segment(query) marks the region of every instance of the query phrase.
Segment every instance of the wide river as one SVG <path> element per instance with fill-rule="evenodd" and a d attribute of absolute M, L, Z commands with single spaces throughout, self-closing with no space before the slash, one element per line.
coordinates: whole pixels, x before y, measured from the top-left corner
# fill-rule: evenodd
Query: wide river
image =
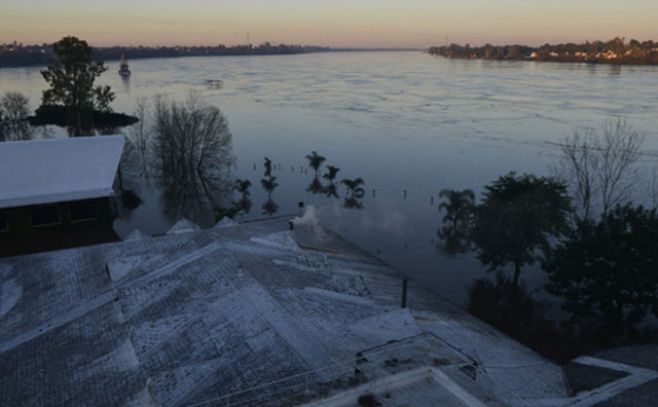
<path fill-rule="evenodd" d="M 132 113 L 137 99 L 162 94 L 182 100 L 189 89 L 198 90 L 208 102 L 219 107 L 229 120 L 236 160 L 233 176 L 252 180 L 253 209 L 243 220 L 264 218 L 261 207 L 268 197 L 260 185 L 265 155 L 272 159 L 279 186 L 271 196 L 279 206 L 277 215 L 297 213 L 300 200 L 316 207 L 321 222 L 456 303 L 464 306 L 468 284 L 487 273 L 472 254 L 453 256 L 443 253 L 437 233 L 442 215 L 438 211 L 438 193 L 443 188 L 481 190 L 482 186 L 510 171 L 548 174 L 559 158 L 558 143 L 579 128 L 600 127 L 607 119 L 624 118 L 637 130 L 646 134 L 644 164 L 648 168 L 658 166 L 658 67 L 620 67 L 599 65 L 447 60 L 417 52 L 340 52 L 288 56 L 220 57 L 139 60 L 129 61 L 133 75 L 127 83 L 117 76 L 118 62 L 112 62 L 100 82 L 111 85 L 118 97 L 113 105 L 116 111 Z M 338 179 L 362 177 L 366 184 L 362 210 L 341 208 L 342 200 L 307 193 L 306 189 L 313 177 L 304 157 L 313 150 L 328 158 L 326 163 L 340 167 Z M 144 202 L 129 218 L 116 220 L 115 228 L 122 236 L 137 228 L 152 235 L 165 232 L 173 222 L 162 215 L 161 201 L 145 193 Z M 33 107 L 37 106 L 45 85 L 38 68 L 0 69 L 0 93 L 17 90 L 29 96 Z M 541 288 L 546 278 L 540 270 L 530 268 L 522 274 L 528 288 Z M 225 84 L 221 89 L 209 88 L 205 81 L 219 79 Z M 340 186 L 341 199 L 346 194 Z"/>

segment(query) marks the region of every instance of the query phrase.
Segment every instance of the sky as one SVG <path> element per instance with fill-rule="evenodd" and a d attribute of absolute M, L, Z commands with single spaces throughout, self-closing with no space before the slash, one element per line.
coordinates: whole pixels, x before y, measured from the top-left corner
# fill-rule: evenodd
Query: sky
<path fill-rule="evenodd" d="M 0 0 L 0 43 L 16 41 L 27 43 L 53 42 L 66 35 L 75 35 L 97 46 L 116 45 L 184 45 L 245 44 L 248 36 L 253 44 L 269 41 L 275 43 L 290 43 L 339 47 L 424 47 L 452 42 L 479 45 L 486 43 L 501 44 L 515 43 L 533 45 L 571 41 L 575 42 L 620 37 L 658 40 L 658 0 L 245 0 Z"/>

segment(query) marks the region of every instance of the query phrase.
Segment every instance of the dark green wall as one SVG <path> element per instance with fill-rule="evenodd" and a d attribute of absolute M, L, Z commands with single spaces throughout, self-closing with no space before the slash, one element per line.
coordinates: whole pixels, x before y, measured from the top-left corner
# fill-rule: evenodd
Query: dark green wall
<path fill-rule="evenodd" d="M 9 227 L 7 232 L 0 232 L 0 236 L 4 237 L 13 236 L 29 236 L 44 231 L 52 231 L 59 230 L 66 231 L 82 227 L 87 227 L 91 224 L 108 225 L 112 224 L 113 218 L 109 198 L 101 198 L 90 200 L 95 203 L 97 211 L 97 219 L 78 222 L 72 222 L 70 218 L 69 206 L 68 202 L 56 204 L 60 215 L 61 224 L 55 225 L 33 227 L 30 220 L 30 211 L 31 207 L 24 207 L 5 209 L 1 209 L 6 215 Z"/>

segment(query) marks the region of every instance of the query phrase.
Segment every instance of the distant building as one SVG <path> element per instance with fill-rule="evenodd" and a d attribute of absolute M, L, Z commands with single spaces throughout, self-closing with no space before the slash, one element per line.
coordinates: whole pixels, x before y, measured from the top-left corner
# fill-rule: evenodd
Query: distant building
<path fill-rule="evenodd" d="M 114 195 L 114 184 L 125 140 L 123 136 L 102 136 L 59 139 L 36 140 L 0 143 L 0 257 L 92 244 L 118 240 L 112 229 L 113 214 L 111 200 Z"/>

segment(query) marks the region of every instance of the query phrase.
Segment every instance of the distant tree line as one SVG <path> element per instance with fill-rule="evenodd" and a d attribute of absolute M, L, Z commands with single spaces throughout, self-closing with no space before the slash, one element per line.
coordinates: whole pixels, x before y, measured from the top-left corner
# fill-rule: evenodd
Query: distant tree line
<path fill-rule="evenodd" d="M 227 46 L 222 44 L 214 46 L 162 46 L 154 47 L 142 46 L 122 47 L 118 46 L 108 47 L 94 47 L 93 52 L 93 61 L 99 61 L 118 60 L 122 52 L 129 59 L 201 56 L 224 56 L 273 55 L 296 54 L 327 51 L 330 49 L 324 47 L 281 44 L 274 44 L 266 42 L 256 46 L 246 45 Z M 30 45 L 15 43 L 0 44 L 0 67 L 14 67 L 52 64 L 59 60 L 52 44 Z"/>
<path fill-rule="evenodd" d="M 658 65 L 658 43 L 650 40 L 642 42 L 634 39 L 627 42 L 624 38 L 617 37 L 609 41 L 597 41 L 581 43 L 567 43 L 554 45 L 546 44 L 539 47 L 532 47 L 524 45 L 509 45 L 497 46 L 489 44 L 479 47 L 472 47 L 468 44 L 464 45 L 453 44 L 449 45 L 429 48 L 427 52 L 432 55 L 436 55 L 454 59 L 514 60 L 528 60 L 558 62 L 575 62 L 650 65 Z"/>

